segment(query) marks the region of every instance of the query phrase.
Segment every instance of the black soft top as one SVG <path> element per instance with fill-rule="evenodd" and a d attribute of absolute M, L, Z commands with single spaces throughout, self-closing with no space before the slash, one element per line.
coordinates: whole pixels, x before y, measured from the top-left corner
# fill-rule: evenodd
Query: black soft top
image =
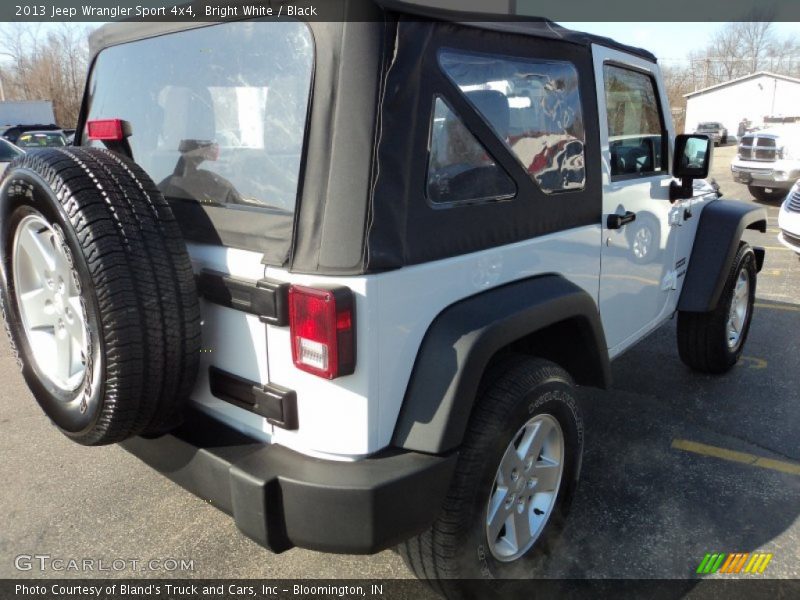
<path fill-rule="evenodd" d="M 442 71 L 438 63 L 438 49 L 449 45 L 465 50 L 486 50 L 513 55 L 529 51 L 540 57 L 570 61 L 577 70 L 586 130 L 585 159 L 587 165 L 600 165 L 599 133 L 591 45 L 599 44 L 655 62 L 653 55 L 597 36 L 571 31 L 548 20 L 446 11 L 401 0 L 327 0 L 317 19 L 308 19 L 317 50 L 312 92 L 309 116 L 302 183 L 293 222 L 264 226 L 248 212 L 237 210 L 237 220 L 214 225 L 217 239 L 197 239 L 204 243 L 220 243 L 263 253 L 264 264 L 288 267 L 292 272 L 345 275 L 375 273 L 496 247 L 602 221 L 600 167 L 588 169 L 585 188 L 571 192 L 567 202 L 561 194 L 545 194 L 481 116 Z M 497 163 L 515 180 L 518 197 L 534 201 L 485 202 L 444 211 L 431 206 L 425 196 L 433 96 L 444 98 Z M 126 22 L 109 24 L 96 31 L 91 38 L 93 55 L 108 46 L 214 24 L 200 20 L 193 22 Z"/>
<path fill-rule="evenodd" d="M 549 19 L 496 13 L 472 13 L 440 7 L 444 3 L 457 4 L 456 0 L 449 2 L 426 2 L 422 0 L 373 0 L 384 9 L 399 13 L 429 19 L 454 22 L 472 27 L 521 35 L 562 40 L 584 46 L 599 45 L 636 55 L 652 62 L 656 62 L 656 57 L 648 51 L 640 48 L 619 43 L 610 38 L 568 29 Z"/>
<path fill-rule="evenodd" d="M 387 11 L 413 18 L 417 17 L 427 20 L 437 20 L 456 23 L 476 28 L 542 38 L 558 39 L 584 46 L 595 44 L 623 51 L 656 63 L 656 57 L 647 50 L 619 43 L 609 38 L 568 29 L 548 19 L 495 13 L 471 13 L 442 7 L 430 2 L 401 0 L 349 0 L 354 5 L 377 5 Z M 144 22 L 122 21 L 104 25 L 93 32 L 90 37 L 90 48 L 93 56 L 105 47 L 149 37 L 211 24 L 207 22 Z M 360 11 L 357 7 L 348 12 L 353 15 L 366 14 L 374 15 L 374 12 L 367 10 Z"/>

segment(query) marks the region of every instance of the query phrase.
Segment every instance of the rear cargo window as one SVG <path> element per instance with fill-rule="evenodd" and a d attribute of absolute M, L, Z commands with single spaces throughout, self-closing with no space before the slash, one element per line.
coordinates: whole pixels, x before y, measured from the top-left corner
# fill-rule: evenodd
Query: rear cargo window
<path fill-rule="evenodd" d="M 130 140 L 135 160 L 148 172 L 172 205 L 187 238 L 266 251 L 279 264 L 287 255 L 298 188 L 314 60 L 313 40 L 306 24 L 284 20 L 233 22 L 184 31 L 110 47 L 99 54 L 91 75 L 88 119 L 121 118 L 131 122 L 133 134 Z"/>

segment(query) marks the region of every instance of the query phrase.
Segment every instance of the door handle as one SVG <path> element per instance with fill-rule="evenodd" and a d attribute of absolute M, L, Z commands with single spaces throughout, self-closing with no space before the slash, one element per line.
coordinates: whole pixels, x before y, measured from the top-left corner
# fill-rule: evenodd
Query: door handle
<path fill-rule="evenodd" d="M 693 213 L 690 208 L 686 208 L 684 211 L 683 216 L 685 222 L 693 217 Z"/>
<path fill-rule="evenodd" d="M 624 215 L 614 214 L 609 215 L 607 221 L 607 229 L 619 229 L 625 225 L 630 223 L 636 220 L 636 213 L 630 211 L 626 211 Z"/>

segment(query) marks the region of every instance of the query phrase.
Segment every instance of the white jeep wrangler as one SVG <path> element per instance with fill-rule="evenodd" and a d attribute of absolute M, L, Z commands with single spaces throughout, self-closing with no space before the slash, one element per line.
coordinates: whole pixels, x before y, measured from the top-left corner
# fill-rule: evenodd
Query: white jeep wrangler
<path fill-rule="evenodd" d="M 737 363 L 747 336 L 763 252 L 740 241 L 744 228 L 766 230 L 766 213 L 754 205 L 722 200 L 705 181 L 713 148 L 705 135 L 675 135 L 657 61 L 645 51 L 543 22 L 460 23 L 443 19 L 443 13 L 387 0 L 374 0 L 374 19 L 339 23 L 268 20 L 183 24 L 109 24 L 94 34 L 92 64 L 75 147 L 32 152 L 10 164 L 0 187 L 0 238 L 3 313 L 27 383 L 46 414 L 70 439 L 89 445 L 116 443 L 232 516 L 243 533 L 277 553 L 296 546 L 331 552 L 370 553 L 398 545 L 415 574 L 456 590 L 460 578 L 519 576 L 561 529 L 579 478 L 584 435 L 575 386 L 610 386 L 609 362 L 677 314 L 679 356 L 695 371 L 721 374 Z"/>

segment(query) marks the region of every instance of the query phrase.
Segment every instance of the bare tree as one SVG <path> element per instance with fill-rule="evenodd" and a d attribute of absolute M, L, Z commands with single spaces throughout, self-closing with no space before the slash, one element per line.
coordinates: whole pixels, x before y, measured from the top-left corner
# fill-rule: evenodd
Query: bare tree
<path fill-rule="evenodd" d="M 6 100 L 52 100 L 57 123 L 65 127 L 74 127 L 80 110 L 88 61 L 87 28 L 63 22 L 58 28 L 43 35 L 40 24 L 10 23 L 0 29 L 0 55 L 6 60 L 0 72 L 2 86 Z"/>
<path fill-rule="evenodd" d="M 733 25 L 732 28 L 740 41 L 740 48 L 741 56 L 750 61 L 749 70 L 752 73 L 757 72 L 763 65 L 769 48 L 776 43 L 771 22 L 741 22 Z"/>
<path fill-rule="evenodd" d="M 772 15 L 767 12 L 761 11 L 751 15 L 752 21 L 725 24 L 716 31 L 705 48 L 688 56 L 686 65 L 664 68 L 664 78 L 671 108 L 676 116 L 676 127 L 685 111 L 686 102 L 684 96 L 688 92 L 739 78 L 758 71 L 766 70 L 779 74 L 800 77 L 800 37 L 796 34 L 783 37 L 778 36 L 771 21 Z"/>

